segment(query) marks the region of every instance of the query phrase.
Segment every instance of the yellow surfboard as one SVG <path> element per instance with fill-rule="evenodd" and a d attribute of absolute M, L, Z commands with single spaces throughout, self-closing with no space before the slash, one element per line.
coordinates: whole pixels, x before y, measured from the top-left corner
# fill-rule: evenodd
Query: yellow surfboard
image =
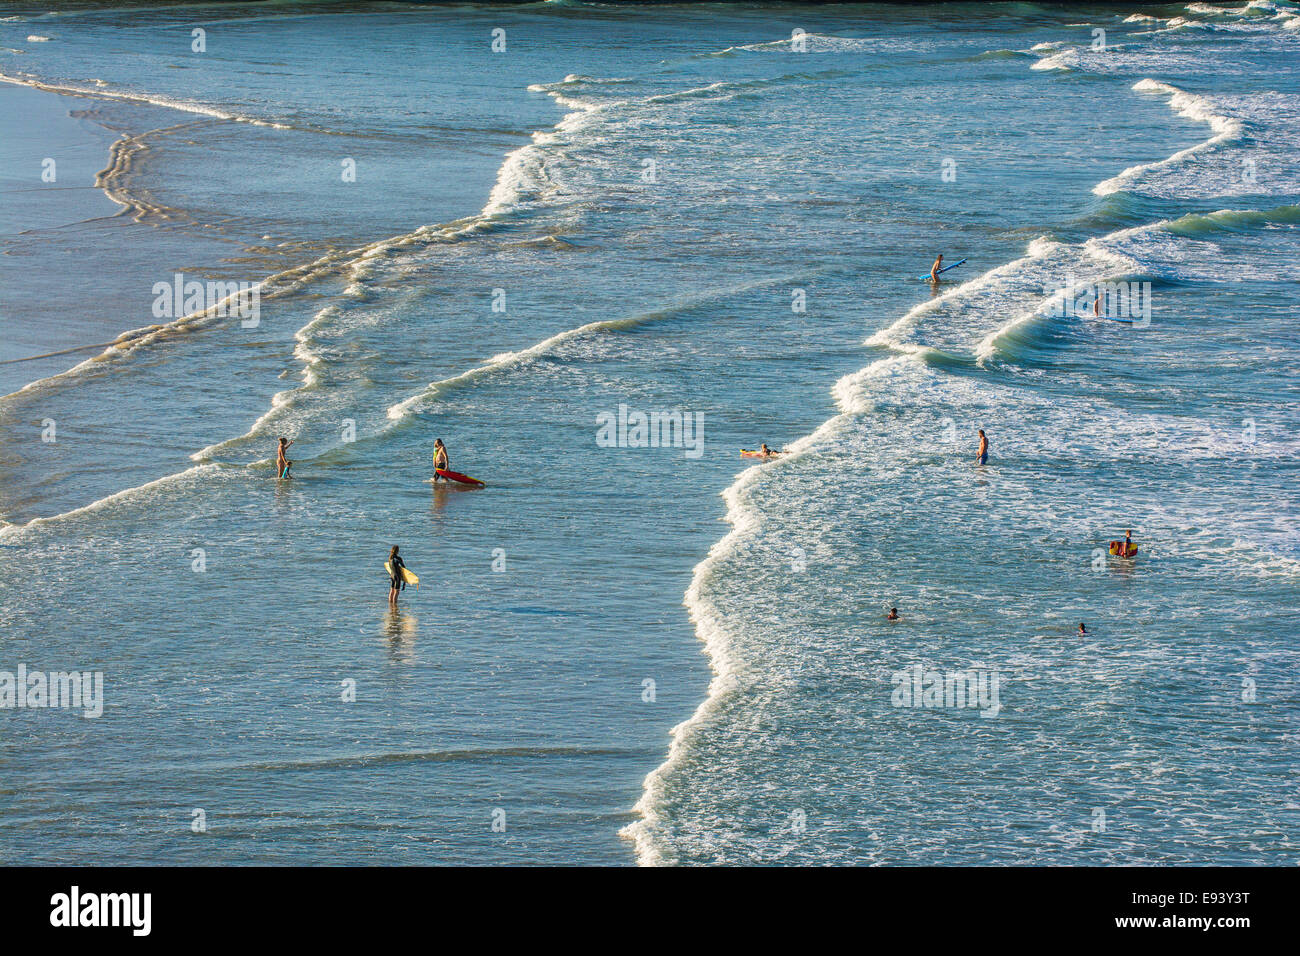
<path fill-rule="evenodd" d="M 404 566 L 401 570 L 403 579 L 406 584 L 415 586 L 418 592 L 419 577 Z M 391 562 L 384 562 L 385 570 L 389 573 L 390 580 L 392 576 L 392 569 Z"/>

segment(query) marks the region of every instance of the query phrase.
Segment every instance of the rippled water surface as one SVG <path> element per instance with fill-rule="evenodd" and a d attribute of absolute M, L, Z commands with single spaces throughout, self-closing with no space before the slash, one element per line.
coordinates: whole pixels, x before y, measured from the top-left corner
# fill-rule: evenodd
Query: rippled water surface
<path fill-rule="evenodd" d="M 1300 214 L 1300 8 L 1261 3 L 1117 9 L 955 4 L 946 19 L 902 6 L 797 6 L 241 7 L 15 13 L 0 20 L 3 203 L 0 214 L 0 669 L 102 671 L 105 710 L 6 709 L 0 744 L 0 856 L 39 863 L 1294 863 L 1297 849 L 1297 471 Z M 257 323 L 194 310 L 159 316 L 154 285 L 176 276 L 258 284 Z M 911 676 L 960 673 L 997 685 L 996 706 L 907 697 Z M 685 416 L 665 448 L 603 438 L 601 422 L 654 411 Z M 383 563 L 394 543 L 422 582 L 390 609 Z M 484 489 L 428 483 L 435 437 Z M 275 481 L 276 437 L 292 438 L 293 481 Z M 934 287 L 919 280 L 938 252 L 959 265 Z M 1141 550 L 1132 561 L 1106 554 L 1130 527 Z M 737 456 L 763 441 L 787 454 L 767 463 Z M 1132 292 L 1094 317 L 1093 290 Z M 978 428 L 990 437 L 989 464 L 974 464 Z"/>

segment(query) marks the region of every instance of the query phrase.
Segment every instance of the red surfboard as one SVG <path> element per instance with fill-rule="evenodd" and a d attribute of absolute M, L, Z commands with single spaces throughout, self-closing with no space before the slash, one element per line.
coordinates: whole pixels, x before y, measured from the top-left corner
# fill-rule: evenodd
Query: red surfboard
<path fill-rule="evenodd" d="M 440 468 L 436 468 L 435 471 L 437 475 L 443 478 L 463 484 L 478 487 L 485 487 L 485 483 L 469 476 L 450 470 Z"/>

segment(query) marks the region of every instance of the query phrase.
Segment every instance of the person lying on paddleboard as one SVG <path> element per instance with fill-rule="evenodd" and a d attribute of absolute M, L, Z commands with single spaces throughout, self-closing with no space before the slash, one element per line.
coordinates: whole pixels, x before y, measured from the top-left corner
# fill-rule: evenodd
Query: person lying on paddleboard
<path fill-rule="evenodd" d="M 388 561 L 391 571 L 389 600 L 390 604 L 396 605 L 399 591 L 404 589 L 406 585 L 401 571 L 405 566 L 403 561 L 399 554 L 399 547 L 394 545 L 391 549 Z"/>
<path fill-rule="evenodd" d="M 444 480 L 441 476 L 437 474 L 437 469 L 449 470 L 449 457 L 445 446 L 440 438 L 435 440 L 433 456 L 433 462 L 435 470 L 434 482 Z"/>
<path fill-rule="evenodd" d="M 764 443 L 762 443 L 759 450 L 762 455 L 766 458 L 775 456 L 779 454 L 773 451 Z"/>
<path fill-rule="evenodd" d="M 277 453 L 277 478 L 293 478 L 289 472 L 293 462 L 288 460 L 286 454 L 287 448 L 294 443 L 288 440 L 284 437 L 280 437 Z"/>
<path fill-rule="evenodd" d="M 943 255 L 939 254 L 934 263 L 930 272 L 930 281 L 935 282 L 940 281 L 938 277 L 943 268 Z"/>

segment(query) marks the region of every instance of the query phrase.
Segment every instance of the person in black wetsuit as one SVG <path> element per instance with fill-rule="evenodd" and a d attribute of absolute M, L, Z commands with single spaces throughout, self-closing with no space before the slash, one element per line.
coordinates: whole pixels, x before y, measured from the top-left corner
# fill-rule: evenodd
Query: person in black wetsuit
<path fill-rule="evenodd" d="M 402 575 L 402 570 L 405 566 L 403 561 L 399 554 L 399 547 L 395 545 L 391 549 L 388 561 L 391 571 L 391 575 L 389 601 L 391 605 L 396 605 L 399 591 L 405 588 L 405 581 Z"/>

